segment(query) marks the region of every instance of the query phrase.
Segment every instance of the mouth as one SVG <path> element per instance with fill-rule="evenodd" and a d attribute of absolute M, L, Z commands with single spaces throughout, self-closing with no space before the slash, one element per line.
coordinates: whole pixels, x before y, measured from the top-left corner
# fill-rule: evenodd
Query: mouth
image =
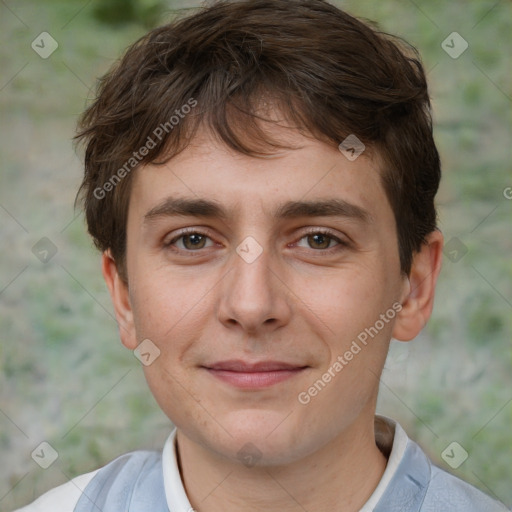
<path fill-rule="evenodd" d="M 230 360 L 215 363 L 210 365 L 203 366 L 212 376 L 224 382 L 236 387 L 246 389 L 256 389 L 268 387 L 279 383 L 289 379 L 302 373 L 309 366 L 304 366 L 276 361 L 264 361 L 253 363 L 246 362 L 241 360 Z"/>

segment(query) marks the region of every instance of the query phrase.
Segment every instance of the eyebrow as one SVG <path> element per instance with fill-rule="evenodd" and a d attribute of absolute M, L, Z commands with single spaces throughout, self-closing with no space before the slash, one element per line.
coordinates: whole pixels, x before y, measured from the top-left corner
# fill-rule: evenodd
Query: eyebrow
<path fill-rule="evenodd" d="M 273 213 L 273 217 L 279 219 L 289 219 L 305 217 L 342 217 L 354 219 L 370 224 L 374 219 L 369 212 L 361 207 L 338 198 L 333 198 L 325 200 L 305 201 L 289 201 L 278 206 Z M 168 197 L 162 202 L 147 212 L 144 217 L 144 223 L 148 223 L 161 217 L 178 216 L 191 216 L 209 218 L 216 218 L 227 221 L 230 215 L 230 211 L 225 209 L 219 202 L 203 199 L 193 199 Z"/>

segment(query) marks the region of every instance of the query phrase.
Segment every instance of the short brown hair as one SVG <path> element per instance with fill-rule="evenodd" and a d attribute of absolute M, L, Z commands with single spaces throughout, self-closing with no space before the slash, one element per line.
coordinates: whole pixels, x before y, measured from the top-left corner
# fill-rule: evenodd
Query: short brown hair
<path fill-rule="evenodd" d="M 378 31 L 323 0 L 239 0 L 217 2 L 190 15 L 153 30 L 133 44 L 118 63 L 100 80 L 97 98 L 80 119 L 77 140 L 86 143 L 84 178 L 77 196 L 83 199 L 89 232 L 100 250 L 110 250 L 125 281 L 126 224 L 133 169 L 145 164 L 166 162 L 187 146 L 201 124 L 207 127 L 231 148 L 251 156 L 264 154 L 263 148 L 285 148 L 263 130 L 259 110 L 263 98 L 269 98 L 282 114 L 299 130 L 335 146 L 352 133 L 371 150 L 376 150 L 384 164 L 381 179 L 396 220 L 401 270 L 410 273 L 412 257 L 436 226 L 434 199 L 440 180 L 440 160 L 433 138 L 429 95 L 424 71 L 417 51 L 400 39 Z"/>

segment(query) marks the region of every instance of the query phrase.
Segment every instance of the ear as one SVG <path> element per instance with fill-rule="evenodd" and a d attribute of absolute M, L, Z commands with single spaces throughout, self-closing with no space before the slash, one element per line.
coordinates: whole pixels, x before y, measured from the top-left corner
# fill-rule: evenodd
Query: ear
<path fill-rule="evenodd" d="M 416 337 L 426 324 L 432 312 L 437 279 L 440 273 L 442 260 L 443 236 L 440 231 L 436 230 L 427 236 L 419 251 L 414 254 L 410 273 L 408 277 L 409 283 L 409 291 L 402 304 L 402 309 L 399 313 L 393 330 L 392 337 L 401 341 L 409 341 Z"/>
<path fill-rule="evenodd" d="M 116 263 L 108 249 L 102 256 L 102 272 L 112 300 L 119 329 L 121 341 L 125 347 L 133 350 L 138 346 L 133 319 L 133 315 L 128 290 L 128 286 L 121 278 L 118 271 Z"/>

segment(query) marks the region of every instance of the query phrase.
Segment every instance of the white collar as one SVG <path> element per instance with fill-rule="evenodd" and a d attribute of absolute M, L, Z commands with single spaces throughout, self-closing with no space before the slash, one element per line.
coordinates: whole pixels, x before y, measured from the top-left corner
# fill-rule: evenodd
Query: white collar
<path fill-rule="evenodd" d="M 408 436 L 399 423 L 387 417 L 376 415 L 376 437 L 377 443 L 389 453 L 388 461 L 384 472 L 376 488 L 368 500 L 361 509 L 360 512 L 371 512 L 375 507 L 383 495 L 389 483 L 395 474 L 398 467 L 404 455 L 408 440 Z"/>
<path fill-rule="evenodd" d="M 392 419 L 383 416 L 375 415 L 376 439 L 381 449 L 390 453 L 386 468 L 379 483 L 370 498 L 359 512 L 371 512 L 377 504 L 395 473 L 405 451 L 408 439 L 407 435 L 400 425 Z M 176 436 L 177 430 L 175 426 L 166 441 L 163 450 L 163 473 L 165 492 L 168 507 L 171 512 L 191 512 L 193 509 L 187 496 L 182 482 L 178 464 L 176 448 Z"/>

